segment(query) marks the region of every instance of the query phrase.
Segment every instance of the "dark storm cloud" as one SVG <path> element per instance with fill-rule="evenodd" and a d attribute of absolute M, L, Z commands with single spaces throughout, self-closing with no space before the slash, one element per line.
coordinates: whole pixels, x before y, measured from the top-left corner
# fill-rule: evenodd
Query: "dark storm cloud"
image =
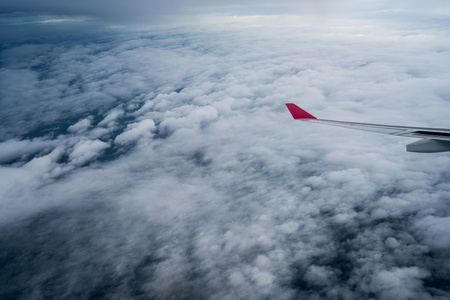
<path fill-rule="evenodd" d="M 3 50 L 0 147 L 0 291 L 2 298 L 133 298 L 290 299 L 307 298 L 444 299 L 449 297 L 449 219 L 450 213 L 449 158 L 447 154 L 419 155 L 403 151 L 409 140 L 293 122 L 283 103 L 293 101 L 323 118 L 442 127 L 450 127 L 448 112 L 449 43 L 447 33 L 437 28 L 427 30 L 387 28 L 371 22 L 344 21 L 324 25 L 321 20 L 276 16 L 266 17 L 229 18 L 226 22 L 177 28 L 106 34 L 91 39 L 15 45 Z"/>

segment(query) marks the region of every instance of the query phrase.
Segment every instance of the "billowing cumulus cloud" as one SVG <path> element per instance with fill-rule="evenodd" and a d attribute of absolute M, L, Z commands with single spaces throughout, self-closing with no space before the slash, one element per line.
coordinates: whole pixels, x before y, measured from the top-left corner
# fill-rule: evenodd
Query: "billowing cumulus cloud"
<path fill-rule="evenodd" d="M 447 153 L 424 155 L 405 152 L 404 146 L 412 140 L 293 121 L 283 103 L 294 102 L 322 118 L 449 128 L 449 38 L 440 26 L 406 29 L 400 24 L 383 26 L 375 22 L 344 20 L 333 24 L 295 16 L 233 18 L 224 23 L 120 32 L 110 31 L 97 36 L 9 45 L 2 50 L 0 132 L 0 298 L 216 299 L 367 299 L 449 299 L 449 236 L 450 158 Z"/>
<path fill-rule="evenodd" d="M 115 138 L 115 143 L 121 145 L 122 145 L 134 142 L 143 137 L 150 138 L 153 136 L 152 132 L 155 128 L 155 123 L 150 119 L 145 119 L 145 120 L 127 125 L 127 130 L 122 133 Z"/>
<path fill-rule="evenodd" d="M 83 165 L 88 162 L 96 158 L 100 155 L 102 151 L 109 147 L 108 144 L 99 140 L 90 140 L 86 141 L 81 141 L 75 145 L 71 153 L 70 151 L 69 158 L 70 162 L 76 165 Z"/>

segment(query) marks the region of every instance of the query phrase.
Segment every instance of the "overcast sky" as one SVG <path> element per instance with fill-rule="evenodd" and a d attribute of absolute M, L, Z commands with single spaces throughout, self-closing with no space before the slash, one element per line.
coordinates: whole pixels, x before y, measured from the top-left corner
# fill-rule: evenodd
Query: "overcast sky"
<path fill-rule="evenodd" d="M 450 299 L 450 157 L 448 153 L 428 154 L 407 153 L 404 146 L 416 140 L 293 121 L 284 104 L 291 101 L 321 118 L 399 125 L 450 128 L 450 41 L 444 1 L 432 1 L 424 8 L 419 2 L 355 1 L 346 1 L 342 11 L 359 13 L 323 18 L 341 10 L 327 1 L 298 5 L 287 0 L 286 5 L 256 7 L 256 1 L 229 3 L 233 10 L 220 8 L 220 2 L 185 1 L 161 6 L 147 2 L 90 2 L 17 1 L 1 4 L 3 28 L 9 28 L 1 42 L 0 83 L 0 298 L 5 299 L 265 299 Z M 141 28 L 100 24 L 93 17 L 124 20 L 146 16 L 149 9 L 152 15 L 214 13 L 182 26 L 175 25 Z M 316 15 L 280 14 L 295 6 Z M 278 11 L 261 17 L 251 13 L 265 11 Z"/>
<path fill-rule="evenodd" d="M 57 15 L 80 15 L 107 19 L 111 21 L 120 22 L 124 21 L 150 23 L 161 22 L 161 18 L 168 15 L 186 15 L 191 16 L 201 14 L 248 15 L 263 14 L 311 14 L 329 16 L 346 16 L 373 17 L 373 15 L 392 15 L 402 18 L 406 16 L 417 20 L 422 16 L 448 18 L 450 14 L 450 9 L 448 1 L 440 0 L 421 1 L 415 0 L 396 0 L 392 1 L 384 0 L 344 0 L 340 1 L 324 0 L 311 1 L 307 0 L 286 0 L 282 1 L 264 0 L 225 1 L 213 0 L 170 0 L 166 1 L 144 0 L 99 0 L 89 1 L 85 0 L 75 1 L 61 0 L 63 1 L 47 0 L 38 1 L 28 0 L 18 0 L 14 1 L 1 1 L 0 10 L 4 15 L 16 12 L 31 13 L 43 13 Z"/>

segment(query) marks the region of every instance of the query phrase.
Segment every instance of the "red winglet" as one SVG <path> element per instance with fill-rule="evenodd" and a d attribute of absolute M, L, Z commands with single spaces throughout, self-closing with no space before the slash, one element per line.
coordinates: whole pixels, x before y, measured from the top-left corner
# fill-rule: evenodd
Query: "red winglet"
<path fill-rule="evenodd" d="M 294 119 L 315 119 L 317 118 L 307 112 L 296 105 L 292 103 L 287 103 L 286 105 L 292 115 Z"/>

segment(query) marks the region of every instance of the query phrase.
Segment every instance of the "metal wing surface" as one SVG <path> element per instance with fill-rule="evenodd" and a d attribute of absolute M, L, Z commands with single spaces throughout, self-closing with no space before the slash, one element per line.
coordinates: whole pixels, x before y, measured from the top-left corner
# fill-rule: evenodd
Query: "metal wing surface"
<path fill-rule="evenodd" d="M 319 119 L 292 103 L 285 104 L 295 120 L 299 120 L 335 126 L 355 129 L 386 134 L 407 137 L 419 138 L 422 139 L 407 146 L 407 151 L 412 152 L 416 152 L 429 153 L 450 151 L 450 129 L 438 128 L 416 127 L 375 124 L 331 120 Z"/>

